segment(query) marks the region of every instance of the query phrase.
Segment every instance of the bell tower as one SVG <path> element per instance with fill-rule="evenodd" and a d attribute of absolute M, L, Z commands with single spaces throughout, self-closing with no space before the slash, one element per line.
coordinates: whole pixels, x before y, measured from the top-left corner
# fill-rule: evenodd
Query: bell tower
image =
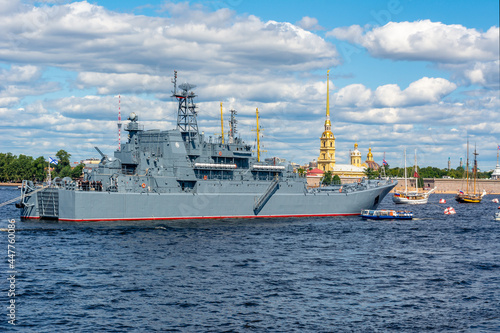
<path fill-rule="evenodd" d="M 358 145 L 356 142 L 354 145 L 354 149 L 351 153 L 351 165 L 358 167 L 361 167 L 361 153 L 358 149 Z"/>
<path fill-rule="evenodd" d="M 335 138 L 331 130 L 330 112 L 329 101 L 329 69 L 327 72 L 327 86 L 326 109 L 326 118 L 324 126 L 324 131 L 320 139 L 320 154 L 318 160 L 318 168 L 326 172 L 328 171 L 332 171 L 335 164 Z"/>

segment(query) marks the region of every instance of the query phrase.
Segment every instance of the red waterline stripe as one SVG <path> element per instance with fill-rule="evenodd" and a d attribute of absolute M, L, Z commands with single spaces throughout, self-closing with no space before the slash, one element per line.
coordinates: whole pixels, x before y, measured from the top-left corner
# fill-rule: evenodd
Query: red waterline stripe
<path fill-rule="evenodd" d="M 233 219 L 268 218 L 277 218 L 300 217 L 317 217 L 340 216 L 357 216 L 361 213 L 347 213 L 345 214 L 316 214 L 294 215 L 271 215 L 249 216 L 229 216 L 189 217 L 157 217 L 135 218 L 126 218 L 90 219 L 68 219 L 60 218 L 59 221 L 130 221 L 153 220 L 179 220 L 212 219 Z"/>

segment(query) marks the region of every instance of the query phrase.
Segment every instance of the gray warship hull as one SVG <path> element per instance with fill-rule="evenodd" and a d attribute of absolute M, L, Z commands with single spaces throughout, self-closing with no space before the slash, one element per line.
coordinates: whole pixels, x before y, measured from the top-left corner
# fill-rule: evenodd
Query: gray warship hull
<path fill-rule="evenodd" d="M 112 157 L 105 155 L 96 147 L 102 158 L 98 166 L 85 171 L 83 179 L 76 181 L 69 178 L 56 179 L 46 188 L 38 189 L 28 181 L 23 182 L 21 201 L 17 204 L 23 218 L 51 218 L 71 221 L 233 218 L 354 215 L 359 215 L 363 209 L 375 209 L 385 196 L 398 183 L 390 179 L 368 180 L 363 178 L 351 184 L 324 186 L 313 189 L 308 188 L 306 178 L 294 170 L 292 165 L 279 159 L 273 159 L 263 162 L 252 154 L 252 148 L 237 136 L 235 111 L 231 110 L 230 130 L 227 136 L 223 133 L 217 138 L 207 138 L 198 131 L 194 86 L 186 83 L 177 87 L 175 73 L 173 97 L 178 101 L 177 128 L 170 130 L 145 130 L 138 122 L 138 116 L 133 112 L 125 129 L 128 133 L 128 142 L 121 144 Z"/>
<path fill-rule="evenodd" d="M 359 215 L 362 209 L 375 209 L 379 203 L 396 184 L 396 182 L 375 181 L 369 187 L 364 183 L 354 183 L 352 192 L 347 186 L 337 187 L 327 187 L 298 193 L 285 182 L 268 200 L 260 210 L 256 211 L 256 204 L 268 188 L 269 184 L 254 184 L 255 191 L 245 193 L 240 190 L 247 184 L 241 183 L 233 184 L 235 192 L 220 193 L 221 182 L 209 182 L 197 193 L 154 193 L 150 192 L 132 193 L 81 191 L 62 188 L 48 188 L 33 194 L 26 200 L 21 214 L 22 218 L 52 218 L 68 221 L 144 220 L 194 219 L 281 217 L 334 216 Z"/>

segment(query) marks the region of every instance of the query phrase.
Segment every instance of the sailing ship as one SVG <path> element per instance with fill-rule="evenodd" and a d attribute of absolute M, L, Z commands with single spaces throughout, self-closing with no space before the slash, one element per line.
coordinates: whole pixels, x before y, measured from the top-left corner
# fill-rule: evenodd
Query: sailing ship
<path fill-rule="evenodd" d="M 471 183 L 469 180 L 469 143 L 467 140 L 467 151 L 466 174 L 466 188 L 465 192 L 461 190 L 459 192 L 455 197 L 455 200 L 460 203 L 480 203 L 484 195 L 486 195 L 486 191 L 484 189 L 482 194 L 479 194 L 479 192 L 476 192 L 477 186 L 476 188 L 477 170 L 477 158 L 476 158 L 478 154 L 475 147 L 473 155 L 474 155 L 474 164 L 472 172 L 472 193 L 470 190 Z"/>
<path fill-rule="evenodd" d="M 429 196 L 434 190 L 435 192 L 436 187 L 426 192 L 419 192 L 418 187 L 418 177 L 417 160 L 416 149 L 415 153 L 414 176 L 416 180 L 415 185 L 415 191 L 408 191 L 408 181 L 406 163 L 406 148 L 404 152 L 405 160 L 404 176 L 405 180 L 405 190 L 403 193 L 399 192 L 395 192 L 393 196 L 393 202 L 397 204 L 427 204 Z"/>

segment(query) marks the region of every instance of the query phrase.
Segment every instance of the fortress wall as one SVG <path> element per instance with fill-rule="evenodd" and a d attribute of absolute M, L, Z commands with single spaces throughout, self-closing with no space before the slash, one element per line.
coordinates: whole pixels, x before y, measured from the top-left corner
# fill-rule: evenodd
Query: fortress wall
<path fill-rule="evenodd" d="M 437 187 L 435 193 L 456 193 L 460 190 L 465 190 L 466 186 L 465 180 L 461 179 L 452 179 L 430 178 L 424 178 L 424 187 L 432 188 Z M 500 194 L 500 180 L 484 179 L 478 179 L 476 182 L 476 187 L 481 193 L 484 189 L 489 194 Z M 398 186 L 396 187 L 396 191 L 400 191 L 404 190 L 404 178 L 398 178 Z M 408 185 L 409 189 L 415 189 L 415 179 L 408 179 Z"/>

